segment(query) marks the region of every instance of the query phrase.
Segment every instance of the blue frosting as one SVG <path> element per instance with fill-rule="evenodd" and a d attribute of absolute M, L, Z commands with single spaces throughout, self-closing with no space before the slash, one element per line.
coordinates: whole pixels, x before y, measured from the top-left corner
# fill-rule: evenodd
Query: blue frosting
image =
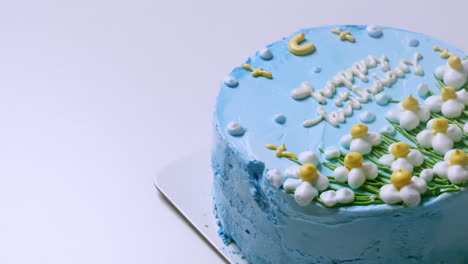
<path fill-rule="evenodd" d="M 413 38 L 414 39 L 410 39 L 408 43 L 410 45 L 408 46 L 415 47 L 419 46 L 419 42 L 418 40 Z"/>
<path fill-rule="evenodd" d="M 238 80 L 239 89 L 232 89 L 223 84 L 217 100 L 215 119 L 216 143 L 212 158 L 212 165 L 215 176 L 214 193 L 218 216 L 223 228 L 223 234 L 232 238 L 240 246 L 250 263 L 378 263 L 383 261 L 401 263 L 468 263 L 468 231 L 464 227 L 468 217 L 468 211 L 463 209 L 468 202 L 468 193 L 464 189 L 459 193 L 445 194 L 435 198 L 425 199 L 417 208 L 405 208 L 401 206 L 378 205 L 341 207 L 330 209 L 322 207 L 314 202 L 305 207 L 298 206 L 292 195 L 273 188 L 264 176 L 268 169 L 277 168 L 283 170 L 293 164 L 289 160 L 277 158 L 272 151 L 263 146 L 268 143 L 279 145 L 285 143 L 289 151 L 299 152 L 337 145 L 340 137 L 348 133 L 351 126 L 359 121 L 358 116 L 365 111 L 381 114 L 398 105 L 392 104 L 381 106 L 373 101 L 362 105 L 344 124 L 334 127 L 324 121 L 307 129 L 301 125 L 304 120 L 316 117 L 316 108 L 320 105 L 312 98 L 297 101 L 290 97 L 291 90 L 298 87 L 304 81 L 309 81 L 317 89 L 321 88 L 339 72 L 370 55 L 387 56 L 392 69 L 399 65 L 400 59 L 413 59 L 414 52 L 419 52 L 424 56 L 420 63 L 426 73 L 422 76 L 408 73 L 404 79 L 399 79 L 390 87 L 383 90 L 396 100 L 402 100 L 411 93 L 417 94 L 418 84 L 425 82 L 434 87 L 433 69 L 447 62 L 431 49 L 437 45 L 461 56 L 464 52 L 446 43 L 421 34 L 381 26 L 381 38 L 372 38 L 366 31 L 366 26 L 339 26 L 345 30 L 350 30 L 357 43 L 338 40 L 330 31 L 333 27 L 305 29 L 294 33 L 305 32 L 307 40 L 313 42 L 318 49 L 313 53 L 305 56 L 295 56 L 286 49 L 290 36 L 268 46 L 275 58 L 266 62 L 256 55 L 245 61 L 255 68 L 261 67 L 273 73 L 273 79 L 251 77 L 251 72 L 236 67 L 230 74 Z M 250 130 L 242 137 L 230 137 L 225 127 L 233 120 L 240 120 Z M 385 118 L 378 118 L 368 126 L 370 131 L 378 131 L 389 125 Z M 288 122 L 280 127 L 271 121 L 271 117 L 280 112 L 288 117 Z M 328 113 L 338 107 L 333 103 L 336 96 L 322 105 Z M 419 39 L 419 47 L 410 47 L 407 39 Z M 371 76 L 368 85 L 355 78 L 355 84 L 368 88 L 373 81 Z M 314 65 L 324 65 L 321 74 L 313 74 Z M 369 76 L 376 71 L 382 77 L 384 73 L 377 67 L 369 70 Z M 326 175 L 331 175 L 331 171 L 323 166 L 319 169 Z M 395 136 L 401 140 L 408 141 L 399 135 Z M 344 86 L 337 91 L 345 91 Z"/>
<path fill-rule="evenodd" d="M 286 118 L 285 116 L 281 114 L 278 114 L 273 117 L 275 118 L 273 118 L 276 123 L 280 124 L 284 124 L 286 122 Z"/>

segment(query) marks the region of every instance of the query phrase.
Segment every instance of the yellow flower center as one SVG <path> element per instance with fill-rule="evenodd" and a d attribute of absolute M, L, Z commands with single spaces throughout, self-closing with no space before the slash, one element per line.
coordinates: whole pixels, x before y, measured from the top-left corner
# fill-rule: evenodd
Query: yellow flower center
<path fill-rule="evenodd" d="M 441 92 L 441 97 L 443 101 L 447 101 L 447 100 L 457 98 L 456 89 L 450 86 L 447 86 L 443 88 Z"/>
<path fill-rule="evenodd" d="M 410 145 L 404 142 L 399 142 L 397 143 L 396 143 L 392 146 L 391 151 L 392 155 L 396 158 L 403 158 L 405 157 L 409 154 L 410 150 Z"/>
<path fill-rule="evenodd" d="M 391 176 L 391 182 L 395 188 L 399 190 L 403 187 L 411 183 L 411 174 L 408 170 L 402 169 L 401 169 L 393 172 Z"/>
<path fill-rule="evenodd" d="M 450 155 L 449 162 L 450 166 L 455 165 L 468 165 L 468 156 L 464 151 L 460 150 L 456 149 L 453 154 Z"/>
<path fill-rule="evenodd" d="M 407 98 L 403 100 L 402 105 L 402 106 L 405 110 L 414 111 L 418 109 L 419 107 L 419 102 L 410 94 Z"/>
<path fill-rule="evenodd" d="M 345 167 L 349 170 L 356 168 L 362 167 L 363 162 L 363 158 L 361 154 L 357 152 L 349 152 L 345 157 L 344 161 Z"/>
<path fill-rule="evenodd" d="M 300 178 L 304 181 L 312 181 L 318 178 L 318 171 L 316 167 L 312 164 L 308 163 L 304 163 L 300 168 L 299 175 L 300 173 Z"/>
<path fill-rule="evenodd" d="M 360 123 L 356 124 L 351 127 L 350 133 L 353 139 L 358 138 L 364 136 L 368 134 L 368 129 L 367 125 Z"/>
<path fill-rule="evenodd" d="M 446 119 L 442 118 L 438 118 L 434 120 L 432 124 L 432 129 L 433 129 L 435 134 L 438 133 L 444 133 L 447 131 L 448 127 L 448 122 Z"/>
<path fill-rule="evenodd" d="M 460 57 L 459 57 L 455 55 L 451 55 L 448 60 L 448 63 L 451 68 L 455 70 L 459 70 L 462 69 L 462 65 Z"/>

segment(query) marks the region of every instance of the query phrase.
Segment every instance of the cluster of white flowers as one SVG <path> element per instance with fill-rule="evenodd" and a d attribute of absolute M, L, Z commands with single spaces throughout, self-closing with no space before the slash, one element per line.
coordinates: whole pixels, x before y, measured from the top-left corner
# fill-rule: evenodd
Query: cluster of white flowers
<path fill-rule="evenodd" d="M 386 117 L 391 121 L 399 124 L 403 129 L 408 130 L 412 130 L 419 126 L 420 122 L 426 122 L 430 117 L 430 112 L 428 108 L 420 106 L 418 101 L 411 95 L 408 98 L 404 99 L 396 109 L 391 110 L 386 113 Z"/>
<path fill-rule="evenodd" d="M 435 174 L 442 178 L 448 179 L 451 183 L 455 184 L 459 184 L 465 181 L 468 181 L 468 154 L 461 150 L 454 149 L 447 152 L 444 156 L 444 161 L 439 162 L 434 166 L 433 170 Z"/>
<path fill-rule="evenodd" d="M 419 204 L 421 200 L 421 196 L 427 189 L 427 185 L 425 180 L 421 178 L 415 176 L 411 176 L 411 173 L 407 170 L 397 170 L 392 173 L 391 179 L 391 183 L 386 185 L 382 186 L 380 190 L 380 197 L 385 203 L 390 204 L 395 204 L 400 202 L 404 202 L 407 206 L 415 206 Z"/>
<path fill-rule="evenodd" d="M 455 89 L 459 89 L 464 86 L 467 82 L 468 78 L 468 60 L 461 60 L 457 55 L 451 55 L 448 61 L 447 65 L 440 66 L 434 71 L 435 75 L 438 79 L 443 81 L 446 85 L 454 87 Z"/>
<path fill-rule="evenodd" d="M 422 131 L 417 134 L 416 140 L 422 147 L 427 148 L 432 148 L 438 155 L 443 155 L 453 148 L 455 142 L 462 140 L 463 134 L 461 128 L 453 124 L 449 124 L 447 120 L 443 118 L 437 118 L 435 119 L 431 119 L 427 124 L 427 129 Z"/>
<path fill-rule="evenodd" d="M 440 95 L 433 95 L 427 98 L 425 102 L 431 112 L 437 113 L 442 112 L 443 115 L 448 118 L 456 118 L 461 116 L 466 105 L 468 105 L 468 92 L 464 89 L 457 91 L 452 87 L 449 86 L 442 88 Z"/>
<path fill-rule="evenodd" d="M 274 187 L 279 188 L 283 186 L 284 190 L 290 192 L 294 192 L 294 196 L 297 203 L 302 206 L 306 206 L 322 191 L 328 188 L 329 184 L 328 178 L 320 173 L 317 168 L 319 160 L 316 154 L 311 151 L 301 152 L 298 158 L 303 165 L 302 166 L 296 165 L 289 167 L 283 172 L 278 169 L 273 169 L 268 171 L 266 177 L 271 182 Z"/>
<path fill-rule="evenodd" d="M 378 176 L 378 168 L 374 163 L 370 162 L 363 162 L 363 158 L 361 154 L 357 152 L 349 152 L 345 157 L 344 162 L 345 166 L 337 167 L 333 172 L 335 180 L 339 182 L 347 182 L 351 188 L 356 189 L 360 187 L 365 183 L 366 179 L 373 180 Z"/>
<path fill-rule="evenodd" d="M 414 167 L 418 167 L 422 165 L 424 161 L 424 157 L 420 151 L 415 149 L 411 149 L 407 143 L 403 142 L 400 142 L 392 144 L 388 147 L 389 154 L 384 155 L 378 160 L 383 164 L 391 167 L 392 171 L 403 169 L 410 171 L 408 172 L 413 172 Z"/>
<path fill-rule="evenodd" d="M 350 133 L 346 135 L 341 138 L 340 142 L 342 146 L 348 149 L 352 152 L 357 152 L 363 155 L 368 154 L 372 151 L 372 147 L 379 145 L 382 141 L 382 137 L 380 133 L 374 132 L 369 132 L 366 124 L 359 123 L 352 126 Z"/>

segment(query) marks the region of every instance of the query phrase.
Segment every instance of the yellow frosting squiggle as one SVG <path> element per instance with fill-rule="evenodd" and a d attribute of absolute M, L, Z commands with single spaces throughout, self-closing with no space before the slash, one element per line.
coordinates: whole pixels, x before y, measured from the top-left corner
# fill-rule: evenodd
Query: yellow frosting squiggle
<path fill-rule="evenodd" d="M 272 79 L 272 73 L 268 71 L 265 71 L 262 67 L 255 69 L 249 64 L 244 64 L 242 67 L 242 69 L 247 70 L 252 72 L 252 76 L 255 77 L 262 76 L 268 78 L 268 79 Z"/>
<path fill-rule="evenodd" d="M 298 45 L 305 40 L 305 32 L 304 34 L 303 32 L 296 35 L 291 38 L 288 44 L 288 50 L 292 53 L 296 55 L 301 56 L 309 54 L 315 51 L 315 45 L 312 43 L 307 43 L 302 45 Z"/>
<path fill-rule="evenodd" d="M 350 42 L 355 42 L 355 40 L 354 36 L 351 35 L 350 31 L 342 31 L 338 29 L 332 29 L 331 32 L 335 34 L 339 35 L 340 39 L 340 40 L 344 41 L 346 40 Z"/>

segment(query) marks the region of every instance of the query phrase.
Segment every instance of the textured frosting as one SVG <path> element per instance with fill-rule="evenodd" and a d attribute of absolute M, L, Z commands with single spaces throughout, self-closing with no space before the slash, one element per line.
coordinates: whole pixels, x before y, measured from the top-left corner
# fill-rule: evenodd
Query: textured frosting
<path fill-rule="evenodd" d="M 448 44 L 424 35 L 387 27 L 380 27 L 381 34 L 378 38 L 369 35 L 366 26 L 339 26 L 307 29 L 298 31 L 290 36 L 305 32 L 306 41 L 314 42 L 316 49 L 313 53 L 303 56 L 297 56 L 288 51 L 289 36 L 267 47 L 273 55 L 272 60 L 265 60 L 256 55 L 245 61 L 255 69 L 261 67 L 273 73 L 273 79 L 252 76 L 252 72 L 237 67 L 229 74 L 239 82 L 235 88 L 223 84 L 218 98 L 215 117 L 216 141 L 213 153 L 213 168 L 215 175 L 214 195 L 217 211 L 224 233 L 238 244 L 251 263 L 337 263 L 355 261 L 352 263 L 374 263 L 396 261 L 400 263 L 459 263 L 468 262 L 468 231 L 464 231 L 463 226 L 468 219 L 468 212 L 461 207 L 468 202 L 468 194 L 464 189 L 460 192 L 423 200 L 419 206 L 414 208 L 386 205 L 377 205 L 325 208 L 314 202 L 304 207 L 298 205 L 291 194 L 275 189 L 266 178 L 266 171 L 275 168 L 282 170 L 293 165 L 287 158 L 279 159 L 269 150 L 264 147 L 267 143 L 279 145 L 285 143 L 288 149 L 298 153 L 303 151 L 338 146 L 339 139 L 349 131 L 363 113 L 376 113 L 376 119 L 368 124 L 370 131 L 391 130 L 384 114 L 399 105 L 394 103 L 379 104 L 374 101 L 364 103 L 347 118 L 345 123 L 335 127 L 324 121 L 307 128 L 302 125 L 303 121 L 316 117 L 319 105 L 329 112 L 338 109 L 333 102 L 336 97 L 327 100 L 327 104 L 321 105 L 311 97 L 299 101 L 291 98 L 291 91 L 306 80 L 319 90 L 339 72 L 370 55 L 387 56 L 391 69 L 397 68 L 401 59 L 413 60 L 416 51 L 424 56 L 419 62 L 426 74 L 418 76 L 411 71 L 384 90 L 389 99 L 402 100 L 411 93 L 422 103 L 420 83 L 428 83 L 428 90 L 437 91 L 433 72 L 437 67 L 447 63 L 433 49 L 434 45 L 447 48 L 453 53 L 463 57 L 463 52 Z M 329 31 L 334 28 L 350 31 L 356 42 L 340 41 L 338 36 Z M 242 136 L 232 136 L 226 128 L 232 122 L 239 122 L 246 130 Z M 271 119 L 279 112 L 288 120 L 280 125 Z M 365 83 L 355 77 L 355 84 L 368 88 L 374 80 L 371 76 L 369 83 Z M 369 70 L 369 77 L 375 72 L 384 75 L 379 66 Z M 320 172 L 326 175 L 332 175 L 332 171 L 322 166 Z M 404 137 L 397 135 L 398 140 L 407 141 Z M 344 86 L 336 91 L 347 90 Z"/>

